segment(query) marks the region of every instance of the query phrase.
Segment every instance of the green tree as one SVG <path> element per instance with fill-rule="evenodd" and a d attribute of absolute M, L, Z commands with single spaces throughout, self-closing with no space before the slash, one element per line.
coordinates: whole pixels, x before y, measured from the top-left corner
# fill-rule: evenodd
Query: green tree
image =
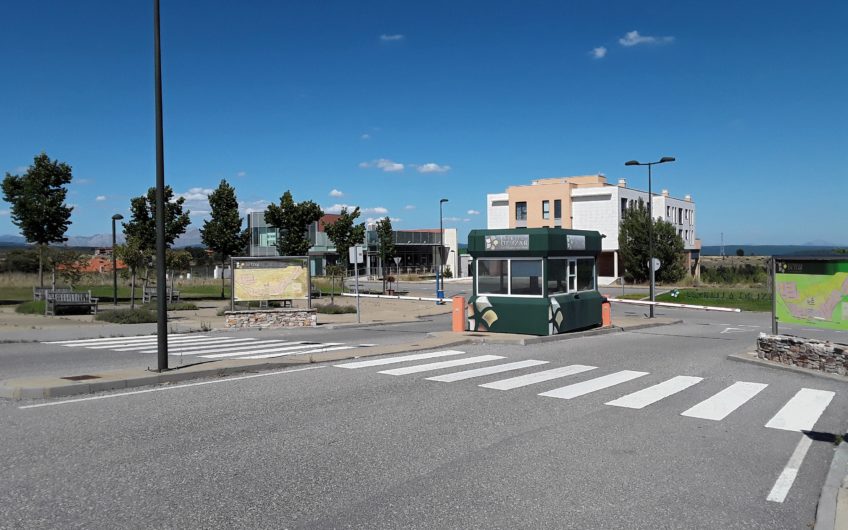
<path fill-rule="evenodd" d="M 84 270 L 90 262 L 90 258 L 87 254 L 68 248 L 57 249 L 51 253 L 49 260 L 53 274 L 59 276 L 67 286 L 73 289 L 75 284 L 79 284 L 84 274 Z"/>
<path fill-rule="evenodd" d="M 737 248 L 736 253 L 737 256 L 742 257 L 746 254 L 745 253 L 744 249 L 740 248 Z"/>
<path fill-rule="evenodd" d="M 29 249 L 16 249 L 8 252 L 0 263 L 0 272 L 38 273 L 39 263 L 38 253 Z"/>
<path fill-rule="evenodd" d="M 128 269 L 131 281 L 131 308 L 135 309 L 135 288 L 137 273 L 140 268 L 144 267 L 148 260 L 148 254 L 140 248 L 137 239 L 129 238 L 125 244 L 117 245 L 114 250 L 117 258 L 124 262 Z"/>
<path fill-rule="evenodd" d="M 395 255 L 395 247 L 393 234 L 393 230 L 390 218 L 387 216 L 376 223 L 376 229 L 379 247 L 379 254 L 383 270 L 383 291 L 385 294 L 386 288 L 386 278 L 389 274 L 389 263 Z"/>
<path fill-rule="evenodd" d="M 242 229 L 242 219 L 239 215 L 238 204 L 234 188 L 222 179 L 217 189 L 210 194 L 208 198 L 211 211 L 209 220 L 205 221 L 203 226 L 200 230 L 203 243 L 220 257 L 222 270 L 225 268 L 227 259 L 236 254 L 243 251 L 249 242 L 249 231 Z M 221 282 L 221 299 L 225 297 L 225 279 L 222 273 Z"/>
<path fill-rule="evenodd" d="M 45 248 L 51 243 L 60 243 L 68 240 L 64 235 L 71 223 L 70 218 L 73 208 L 64 204 L 67 193 L 66 186 L 72 181 L 72 169 L 68 164 L 51 159 L 44 152 L 34 157 L 33 163 L 22 176 L 7 173 L 2 183 L 3 200 L 11 205 L 11 218 L 13 223 L 20 228 L 22 234 L 27 241 L 38 245 L 39 263 L 38 271 L 40 287 L 44 286 L 43 271 Z"/>
<path fill-rule="evenodd" d="M 363 243 L 365 238 L 365 226 L 363 222 L 355 226 L 354 221 L 360 216 L 360 210 L 357 206 L 352 212 L 348 212 L 347 208 L 343 207 L 338 218 L 335 222 L 325 225 L 325 231 L 328 237 L 334 244 L 340 260 L 342 264 L 348 265 L 348 254 L 349 248 L 357 244 Z"/>
<path fill-rule="evenodd" d="M 180 272 L 189 268 L 191 263 L 191 254 L 184 250 L 169 250 L 166 253 L 166 266 L 169 272 L 171 287 L 171 294 L 174 290 L 174 285 L 175 271 Z M 169 296 L 169 303 L 171 301 Z"/>
<path fill-rule="evenodd" d="M 634 206 L 626 210 L 619 226 L 619 259 L 627 275 L 637 282 L 646 281 L 649 277 L 648 263 L 649 259 L 649 216 L 645 203 L 640 199 Z M 682 278 L 685 273 L 685 268 L 682 263 L 684 246 L 682 239 L 678 234 L 674 225 L 663 220 L 658 220 L 653 223 L 654 245 L 654 257 L 660 260 L 661 266 L 656 272 L 656 280 L 662 282 L 674 282 Z"/>
<path fill-rule="evenodd" d="M 337 277 L 344 278 L 345 268 L 340 265 L 333 264 L 331 265 L 327 265 L 325 269 L 326 273 L 331 277 L 331 289 L 330 293 L 331 297 L 331 305 L 335 304 L 334 303 L 335 285 L 335 281 Z"/>
<path fill-rule="evenodd" d="M 280 233 L 277 244 L 279 254 L 285 256 L 306 256 L 311 245 L 308 236 L 308 228 L 310 224 L 319 220 L 324 214 L 320 207 L 312 201 L 306 201 L 299 203 L 295 203 L 291 194 L 288 190 L 281 196 L 279 206 L 271 202 L 265 213 L 265 220 L 269 225 L 278 229 Z"/>

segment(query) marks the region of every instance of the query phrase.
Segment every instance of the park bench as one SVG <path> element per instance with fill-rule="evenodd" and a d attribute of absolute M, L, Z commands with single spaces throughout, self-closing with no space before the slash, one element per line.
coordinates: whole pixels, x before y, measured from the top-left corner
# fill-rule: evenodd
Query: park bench
<path fill-rule="evenodd" d="M 33 286 L 33 300 L 37 301 L 45 299 L 45 292 L 68 293 L 73 291 L 69 288 L 59 288 L 43 287 Z"/>
<path fill-rule="evenodd" d="M 148 286 L 143 288 L 142 295 L 142 303 L 151 302 L 157 295 L 157 286 Z M 180 290 L 172 290 L 169 286 L 166 290 L 166 296 L 169 302 L 175 301 L 180 302 Z"/>
<path fill-rule="evenodd" d="M 55 316 L 58 308 L 63 307 L 87 307 L 97 315 L 98 298 L 91 297 L 91 291 L 85 292 L 61 292 L 45 291 L 45 314 Z"/>

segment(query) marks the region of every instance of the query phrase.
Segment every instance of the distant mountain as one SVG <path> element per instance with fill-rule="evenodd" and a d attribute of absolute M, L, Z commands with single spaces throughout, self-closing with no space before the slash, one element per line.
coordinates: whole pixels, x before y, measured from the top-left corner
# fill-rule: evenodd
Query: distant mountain
<path fill-rule="evenodd" d="M 724 247 L 726 256 L 736 256 L 736 251 L 740 248 L 744 250 L 746 256 L 800 255 L 811 256 L 821 256 L 836 255 L 834 250 L 838 248 L 844 248 L 847 246 L 833 245 L 734 245 L 726 244 Z M 721 256 L 721 246 L 713 245 L 702 247 L 701 254 L 705 256 Z"/>
<path fill-rule="evenodd" d="M 15 235 L 5 234 L 7 235 L 0 235 L 0 244 L 9 245 L 25 245 L 26 241 L 23 237 Z"/>
<path fill-rule="evenodd" d="M 65 245 L 69 247 L 86 248 L 104 248 L 111 247 L 112 243 L 112 239 L 111 232 L 107 234 L 96 234 L 88 236 L 69 236 Z M 177 239 L 174 245 L 175 248 L 181 248 L 191 246 L 203 246 L 199 228 L 191 228 L 184 234 Z M 22 236 L 8 235 L 0 235 L 0 246 L 5 247 L 17 247 L 26 245 L 26 241 Z M 120 244 L 124 242 L 124 237 L 121 232 L 116 235 L 117 242 Z"/>

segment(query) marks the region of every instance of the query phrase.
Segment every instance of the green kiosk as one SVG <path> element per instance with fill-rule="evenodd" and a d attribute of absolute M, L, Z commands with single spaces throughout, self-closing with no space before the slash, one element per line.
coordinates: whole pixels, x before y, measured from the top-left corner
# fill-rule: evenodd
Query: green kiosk
<path fill-rule="evenodd" d="M 597 260 L 601 251 L 601 237 L 600 232 L 557 228 L 518 228 L 495 230 L 471 230 L 468 240 L 468 252 L 473 258 L 473 293 L 467 305 L 468 330 L 526 334 L 543 336 L 600 326 L 603 322 L 602 305 L 606 300 L 597 290 Z"/>

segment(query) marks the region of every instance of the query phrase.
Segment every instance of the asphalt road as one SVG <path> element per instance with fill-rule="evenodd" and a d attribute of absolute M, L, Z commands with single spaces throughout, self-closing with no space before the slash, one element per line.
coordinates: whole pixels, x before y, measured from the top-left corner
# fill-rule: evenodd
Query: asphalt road
<path fill-rule="evenodd" d="M 763 323 L 762 315 L 733 315 L 684 312 L 685 324 L 528 346 L 471 345 L 457 349 L 463 354 L 377 366 L 342 368 L 331 365 L 205 381 L 139 393 L 108 393 L 77 401 L 0 402 L 0 471 L 5 486 L 0 491 L 0 526 L 11 527 L 504 528 L 809 528 L 834 447 L 830 440 L 845 431 L 848 394 L 843 382 L 727 360 L 727 355 L 748 349 Z M 759 391 L 722 419 L 704 419 L 722 407 L 696 407 L 738 382 L 754 383 Z M 595 369 L 507 390 L 478 386 L 575 364 Z M 804 389 L 833 397 L 820 416 L 814 405 L 801 407 L 784 429 L 774 428 L 775 417 Z M 635 403 L 633 394 L 671 379 L 691 385 L 640 409 L 620 405 Z M 426 378 L 519 361 L 544 361 L 548 363 L 450 382 Z M 485 355 L 502 356 L 465 365 L 394 375 L 380 371 Z M 809 445 L 793 482 L 780 481 L 793 454 Z M 605 388 L 570 386 L 624 373 L 634 378 Z M 813 422 L 805 435 L 791 421 Z M 559 399 L 538 394 L 564 388 Z M 783 502 L 767 499 L 776 489 Z"/>

